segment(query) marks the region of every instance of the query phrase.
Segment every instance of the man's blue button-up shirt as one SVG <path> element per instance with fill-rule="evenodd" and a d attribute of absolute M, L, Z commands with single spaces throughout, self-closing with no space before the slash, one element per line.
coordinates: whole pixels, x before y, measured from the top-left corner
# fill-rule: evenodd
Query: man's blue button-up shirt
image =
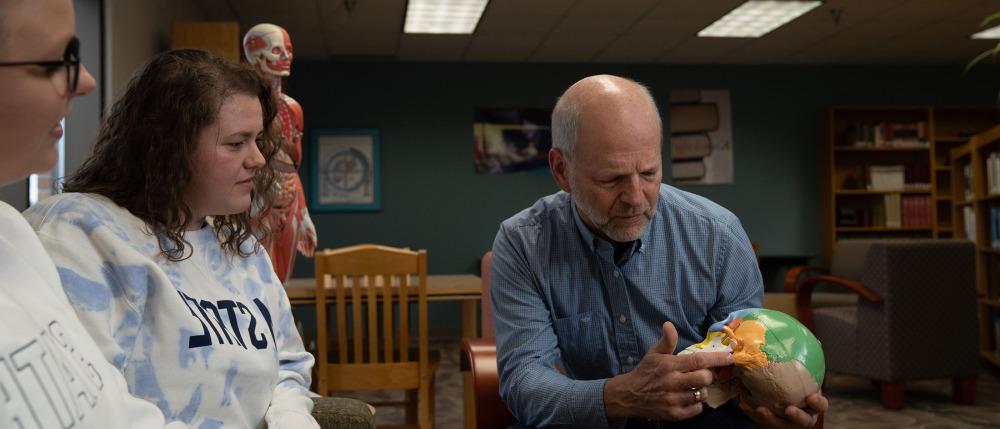
<path fill-rule="evenodd" d="M 750 242 L 735 215 L 708 199 L 662 184 L 656 211 L 643 235 L 616 260 L 614 246 L 591 232 L 579 217 L 570 194 L 562 192 L 542 198 L 531 207 L 503 222 L 494 242 L 491 275 L 491 299 L 493 304 L 501 396 L 521 423 L 528 426 L 619 427 L 625 422 L 609 422 L 605 414 L 603 391 L 605 379 L 633 370 L 648 349 L 661 339 L 663 321 L 673 322 L 680 336 L 676 352 L 702 339 L 710 324 L 723 319 L 733 310 L 761 306 L 763 297 L 762 280 Z M 558 360 L 564 372 L 555 368 Z"/>

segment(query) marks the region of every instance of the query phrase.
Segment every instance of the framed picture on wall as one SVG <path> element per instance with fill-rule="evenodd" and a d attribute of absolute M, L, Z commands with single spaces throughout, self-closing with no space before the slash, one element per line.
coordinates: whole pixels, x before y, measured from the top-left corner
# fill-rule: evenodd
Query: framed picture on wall
<path fill-rule="evenodd" d="M 312 132 L 311 182 L 312 188 L 311 211 L 375 211 L 380 210 L 379 130 L 375 129 L 317 129 Z"/>

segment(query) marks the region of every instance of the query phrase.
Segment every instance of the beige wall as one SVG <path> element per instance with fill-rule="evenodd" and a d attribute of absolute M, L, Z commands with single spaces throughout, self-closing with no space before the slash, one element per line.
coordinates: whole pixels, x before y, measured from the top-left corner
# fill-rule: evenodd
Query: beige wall
<path fill-rule="evenodd" d="M 194 0 L 110 0 L 105 3 L 106 41 L 106 50 L 108 62 L 106 64 L 107 82 L 105 94 L 109 107 L 124 88 L 133 73 L 153 55 L 169 48 L 171 23 L 176 20 L 199 20 L 204 19 L 202 11 L 196 6 Z"/>

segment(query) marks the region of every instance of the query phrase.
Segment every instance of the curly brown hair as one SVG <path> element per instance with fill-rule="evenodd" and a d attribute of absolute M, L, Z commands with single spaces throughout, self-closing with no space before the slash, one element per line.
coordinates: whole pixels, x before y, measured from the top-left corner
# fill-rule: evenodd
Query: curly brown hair
<path fill-rule="evenodd" d="M 242 245 L 256 234 L 262 242 L 270 236 L 267 226 L 252 221 L 251 211 L 266 213 L 272 206 L 271 190 L 275 181 L 275 174 L 270 162 L 278 150 L 277 131 L 273 125 L 277 110 L 277 100 L 269 82 L 247 65 L 233 63 L 198 49 L 179 49 L 162 53 L 152 58 L 130 82 L 102 125 L 93 152 L 78 171 L 66 180 L 63 191 L 102 194 L 145 222 L 153 234 L 159 237 L 161 254 L 171 261 L 179 261 L 191 256 L 186 250 L 190 244 L 183 237 L 184 228 L 192 219 L 192 210 L 183 197 L 192 180 L 192 158 L 200 131 L 216 122 L 223 101 L 229 96 L 239 94 L 258 97 L 262 106 L 264 132 L 257 144 L 267 163 L 255 175 L 252 208 L 240 213 L 214 217 L 213 227 L 219 236 L 222 249 L 232 255 L 247 256 L 261 248 L 258 240 L 252 250 L 244 250 Z"/>

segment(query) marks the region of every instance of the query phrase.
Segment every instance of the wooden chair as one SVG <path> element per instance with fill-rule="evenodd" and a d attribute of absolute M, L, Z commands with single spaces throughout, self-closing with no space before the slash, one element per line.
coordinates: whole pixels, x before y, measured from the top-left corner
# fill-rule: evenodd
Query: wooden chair
<path fill-rule="evenodd" d="M 405 402 L 374 404 L 373 405 L 406 405 L 406 425 L 398 427 L 434 428 L 434 376 L 440 360 L 439 354 L 429 352 L 427 327 L 426 252 L 368 244 L 317 252 L 315 257 L 317 340 L 318 346 L 318 390 L 322 396 L 334 391 L 355 390 L 406 389 Z M 335 297 L 337 336 L 329 339 L 326 297 L 331 294 Z M 417 349 L 411 348 L 410 327 L 410 301 L 416 298 L 418 319 Z"/>
<path fill-rule="evenodd" d="M 492 309 L 490 298 L 490 288 L 491 252 L 485 252 L 481 265 L 482 290 L 481 303 L 481 338 L 463 338 L 462 343 L 462 353 L 460 357 L 460 369 L 471 373 L 474 398 L 465 398 L 473 401 L 473 407 L 465 406 L 466 412 L 472 415 L 472 420 L 468 416 L 466 427 L 470 426 L 469 422 L 474 419 L 474 427 L 480 429 L 504 429 L 516 421 L 499 395 L 499 380 L 496 356 L 496 346 L 493 328 Z"/>

